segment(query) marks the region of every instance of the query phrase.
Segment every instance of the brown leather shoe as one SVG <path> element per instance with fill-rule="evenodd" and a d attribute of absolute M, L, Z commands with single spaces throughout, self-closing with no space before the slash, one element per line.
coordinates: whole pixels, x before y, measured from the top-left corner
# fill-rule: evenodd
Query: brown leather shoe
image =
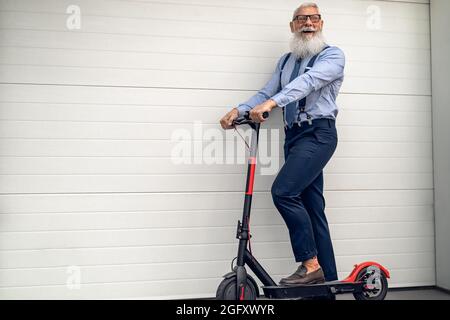
<path fill-rule="evenodd" d="M 307 271 L 306 267 L 301 264 L 295 272 L 291 275 L 285 278 L 283 278 L 280 280 L 280 284 L 284 284 L 290 282 L 297 280 L 295 279 L 303 278 Z"/>
<path fill-rule="evenodd" d="M 288 277 L 284 278 L 280 280 L 280 285 L 295 285 L 310 284 L 321 283 L 325 282 L 324 274 L 321 268 L 320 268 L 315 271 L 308 273 L 306 267 L 302 265 L 300 265 L 297 270 L 293 274 Z"/>

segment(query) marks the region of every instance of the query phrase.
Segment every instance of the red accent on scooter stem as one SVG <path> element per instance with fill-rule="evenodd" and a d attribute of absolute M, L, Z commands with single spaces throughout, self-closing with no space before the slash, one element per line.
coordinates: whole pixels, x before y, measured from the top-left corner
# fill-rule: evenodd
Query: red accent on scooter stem
<path fill-rule="evenodd" d="M 249 175 L 249 179 L 246 192 L 246 195 L 252 195 L 253 191 L 254 179 L 255 175 L 256 163 L 256 158 L 254 157 L 250 157 L 249 160 L 249 166 L 250 164 L 249 171 L 250 169 Z"/>
<path fill-rule="evenodd" d="M 344 282 L 356 282 L 356 278 L 359 272 L 363 269 L 369 266 L 374 265 L 384 272 L 387 278 L 390 278 L 390 274 L 388 270 L 380 264 L 376 262 L 370 261 L 368 261 L 355 265 L 354 268 L 348 277 L 341 281 Z"/>
<path fill-rule="evenodd" d="M 239 300 L 244 300 L 244 287 L 242 287 L 241 290 L 241 294 Z"/>

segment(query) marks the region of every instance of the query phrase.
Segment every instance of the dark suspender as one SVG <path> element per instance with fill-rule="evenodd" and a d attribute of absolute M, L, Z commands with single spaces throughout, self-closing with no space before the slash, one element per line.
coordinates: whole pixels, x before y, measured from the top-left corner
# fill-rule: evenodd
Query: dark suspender
<path fill-rule="evenodd" d="M 304 98 L 298 102 L 298 106 L 300 109 L 300 111 L 298 115 L 297 122 L 300 123 L 300 115 L 302 112 L 306 114 L 308 122 L 311 124 L 311 116 L 305 111 L 306 101 L 306 97 Z M 325 46 L 321 52 L 313 56 L 308 63 L 304 73 L 308 72 L 313 66 L 319 54 L 328 48 L 329 48 L 329 46 Z M 281 75 L 283 71 L 284 67 L 288 60 L 291 54 L 292 53 L 289 53 L 284 60 L 281 66 L 279 92 L 281 89 Z M 284 111 L 283 113 L 283 124 L 285 120 L 284 117 Z"/>
<path fill-rule="evenodd" d="M 310 125 L 312 124 L 312 120 L 310 115 L 305 111 L 306 101 L 306 97 L 303 98 L 303 99 L 299 101 L 298 107 L 300 108 L 298 115 L 297 121 L 300 125 L 301 119 L 300 120 L 301 113 L 305 113 L 307 118 L 307 120 Z M 307 73 L 313 66 L 317 58 L 320 53 L 318 54 L 317 54 L 311 58 L 306 68 L 304 73 Z M 326 50 L 330 46 L 326 46 L 322 51 Z"/>
<path fill-rule="evenodd" d="M 278 92 L 281 91 L 282 87 L 281 82 L 281 76 L 285 65 L 289 59 L 291 55 L 291 51 L 290 54 L 289 52 L 282 63 L 281 67 L 280 78 Z M 282 113 L 283 117 L 283 123 L 285 123 L 285 118 L 284 109 Z"/>
<path fill-rule="evenodd" d="M 291 52 L 287 54 L 281 65 L 280 72 L 280 76 L 279 89 L 278 91 L 282 90 L 281 89 L 281 76 L 284 68 L 291 55 Z"/>
<path fill-rule="evenodd" d="M 290 57 L 291 53 L 292 52 L 288 53 L 283 62 L 281 66 L 281 71 L 283 71 L 285 65 Z"/>

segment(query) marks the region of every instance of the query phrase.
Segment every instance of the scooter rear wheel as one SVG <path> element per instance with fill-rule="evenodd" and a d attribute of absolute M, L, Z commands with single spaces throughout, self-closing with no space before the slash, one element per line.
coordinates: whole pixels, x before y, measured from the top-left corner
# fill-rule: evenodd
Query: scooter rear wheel
<path fill-rule="evenodd" d="M 386 275 L 381 269 L 379 272 L 379 276 L 377 277 L 371 278 L 371 273 L 367 271 L 371 266 L 362 269 L 358 274 L 356 280 L 365 282 L 365 286 L 369 286 L 373 288 L 366 288 L 360 293 L 355 293 L 353 294 L 356 300 L 384 300 L 388 290 L 388 284 Z"/>
<path fill-rule="evenodd" d="M 232 276 L 232 277 L 224 279 L 220 284 L 217 290 L 216 295 L 216 300 L 237 300 L 236 293 L 236 276 Z M 256 300 L 257 294 L 256 289 L 251 280 L 247 279 L 247 283 L 244 290 L 244 300 Z"/>

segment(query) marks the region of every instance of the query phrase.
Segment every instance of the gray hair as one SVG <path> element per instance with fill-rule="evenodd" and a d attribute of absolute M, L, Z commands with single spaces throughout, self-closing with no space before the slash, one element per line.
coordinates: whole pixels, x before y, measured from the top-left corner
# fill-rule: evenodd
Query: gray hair
<path fill-rule="evenodd" d="M 297 12 L 302 9 L 305 8 L 316 8 L 319 12 L 319 8 L 317 4 L 312 2 L 309 2 L 301 4 L 298 8 L 295 9 L 293 14 L 293 18 L 295 18 Z"/>

